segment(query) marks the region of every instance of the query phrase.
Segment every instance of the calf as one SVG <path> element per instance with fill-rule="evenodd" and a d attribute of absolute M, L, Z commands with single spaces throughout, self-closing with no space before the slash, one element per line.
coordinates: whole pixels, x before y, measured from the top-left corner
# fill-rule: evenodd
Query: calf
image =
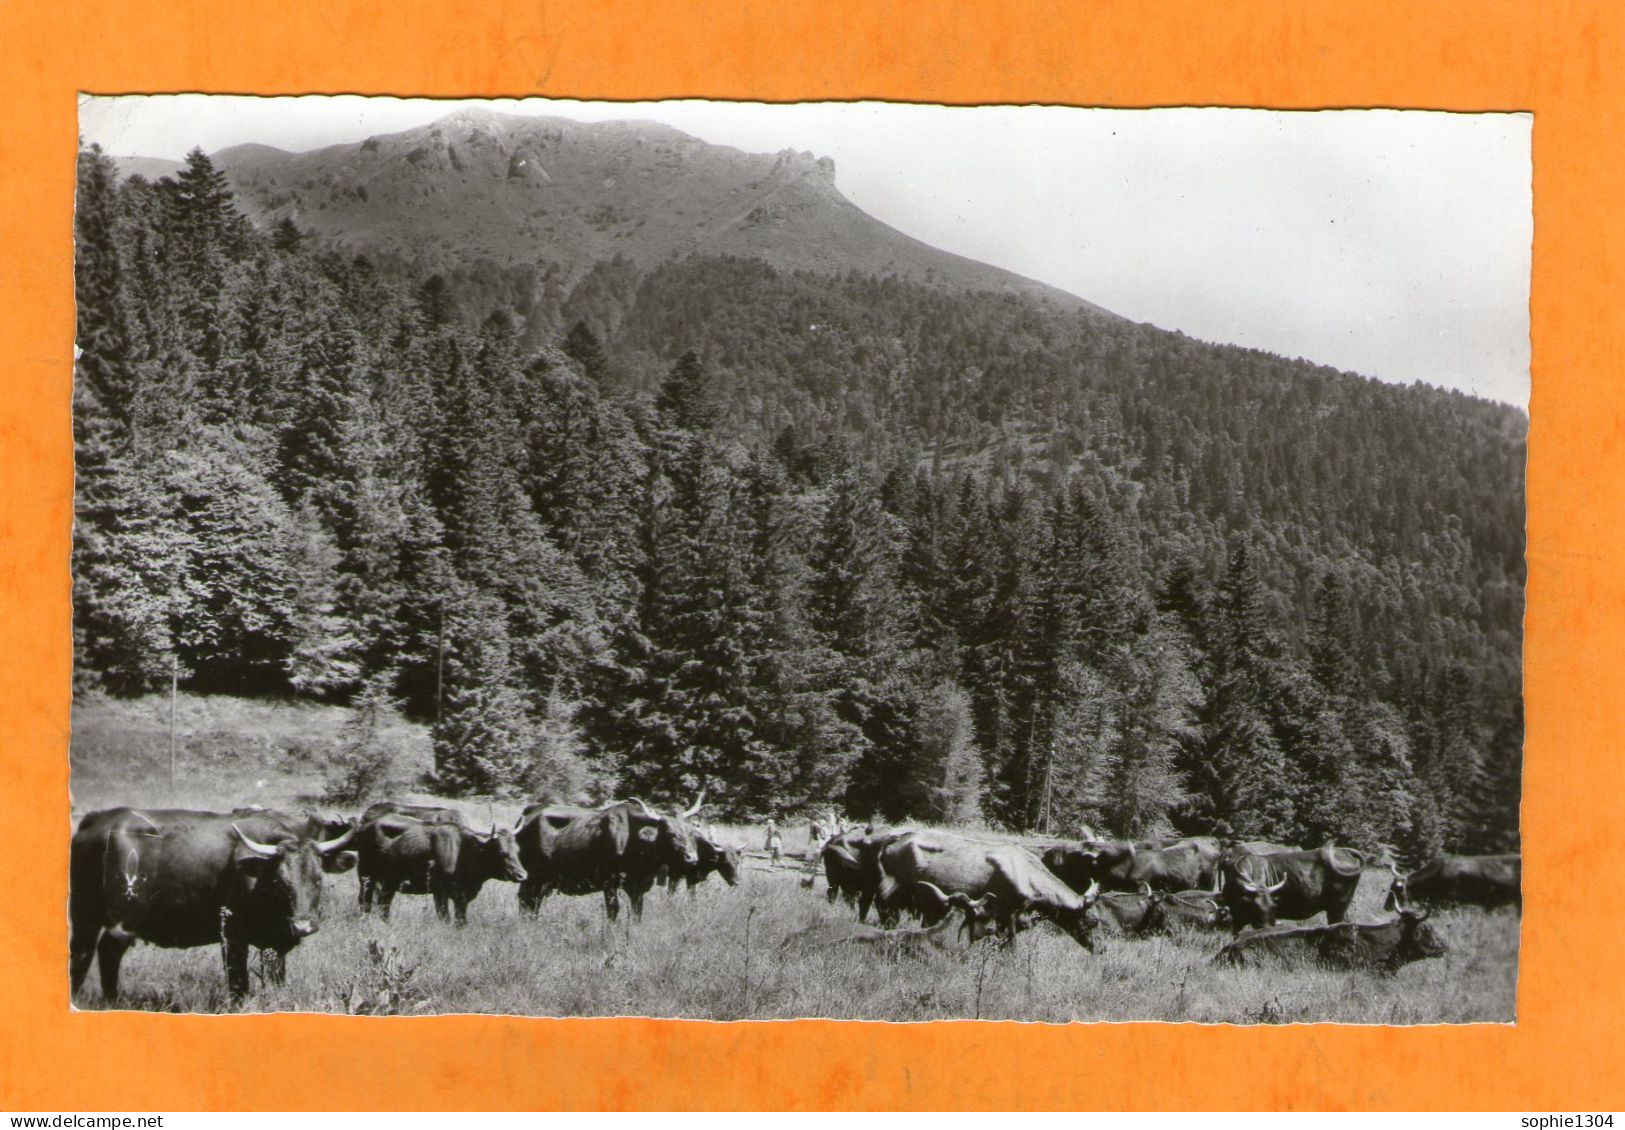
<path fill-rule="evenodd" d="M 523 881 L 526 877 L 512 832 L 501 828 L 484 835 L 453 825 L 415 824 L 404 829 L 379 849 L 375 878 L 382 917 L 387 921 L 395 893 L 432 894 L 437 915 L 443 920 L 449 919 L 448 904 L 455 907 L 458 926 L 467 925 L 467 908 L 487 880 Z"/>
<path fill-rule="evenodd" d="M 1444 955 L 1448 948 L 1436 930 L 1426 922 L 1427 912 L 1402 910 L 1397 919 L 1381 924 L 1338 923 L 1321 926 L 1260 930 L 1242 936 L 1220 950 L 1214 960 L 1218 963 L 1241 964 L 1264 953 L 1280 959 L 1310 954 L 1322 965 L 1342 969 L 1378 969 L 1391 974 L 1410 962 Z"/>

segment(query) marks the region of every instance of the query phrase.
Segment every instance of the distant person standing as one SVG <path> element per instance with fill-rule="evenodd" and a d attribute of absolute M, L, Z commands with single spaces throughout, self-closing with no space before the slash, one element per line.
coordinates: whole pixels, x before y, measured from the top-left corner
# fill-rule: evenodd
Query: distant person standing
<path fill-rule="evenodd" d="M 782 837 L 775 820 L 770 818 L 767 824 L 765 847 L 770 856 L 772 863 L 776 867 L 780 861 L 783 844 Z"/>

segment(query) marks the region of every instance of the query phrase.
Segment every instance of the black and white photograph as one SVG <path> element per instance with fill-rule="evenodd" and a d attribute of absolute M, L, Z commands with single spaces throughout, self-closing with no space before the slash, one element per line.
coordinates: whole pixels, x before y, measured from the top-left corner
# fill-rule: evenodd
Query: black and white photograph
<path fill-rule="evenodd" d="M 81 94 L 74 219 L 75 359 L 69 999 L 76 1010 L 792 1020 L 1428 1024 L 1515 1023 L 1519 967 L 1532 116 L 1510 113 L 692 101 L 621 102 Z"/>

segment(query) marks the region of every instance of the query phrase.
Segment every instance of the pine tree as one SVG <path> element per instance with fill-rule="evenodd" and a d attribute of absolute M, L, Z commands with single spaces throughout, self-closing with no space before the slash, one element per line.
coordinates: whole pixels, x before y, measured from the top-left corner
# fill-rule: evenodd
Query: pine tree
<path fill-rule="evenodd" d="M 952 682 L 943 682 L 923 692 L 914 706 L 913 730 L 918 749 L 910 780 L 905 785 L 903 803 L 913 818 L 956 826 L 981 823 L 982 763 L 976 746 L 969 696 Z"/>
<path fill-rule="evenodd" d="M 719 409 L 710 378 L 695 352 L 690 349 L 675 363 L 662 385 L 656 403 L 656 409 L 669 426 L 695 433 L 706 432 L 716 425 L 719 415 Z"/>
<path fill-rule="evenodd" d="M 599 339 L 584 320 L 577 320 L 560 344 L 562 351 L 579 365 L 584 376 L 595 384 L 602 384 L 608 374 L 608 363 Z"/>

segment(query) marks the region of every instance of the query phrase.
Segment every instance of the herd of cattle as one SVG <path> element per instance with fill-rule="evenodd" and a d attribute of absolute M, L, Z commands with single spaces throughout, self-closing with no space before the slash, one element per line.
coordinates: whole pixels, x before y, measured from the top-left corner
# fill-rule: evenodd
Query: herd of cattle
<path fill-rule="evenodd" d="M 247 807 L 227 813 L 123 807 L 88 814 L 72 836 L 70 872 L 70 981 L 77 993 L 95 956 L 105 999 L 117 999 L 121 958 L 135 941 L 176 948 L 221 944 L 229 991 L 236 1000 L 249 992 L 248 950 L 261 949 L 268 977 L 280 980 L 287 952 L 318 930 L 324 873 L 357 872 L 360 910 L 388 917 L 396 894 L 428 894 L 441 918 L 466 924 L 469 905 L 488 880 L 516 882 L 521 912 L 536 916 L 548 894 L 603 895 L 608 919 L 617 919 L 623 892 L 639 918 L 645 896 L 657 883 L 694 888 L 714 872 L 735 885 L 742 867 L 742 850 L 693 825 L 704 794 L 688 810 L 664 814 L 635 799 L 597 808 L 537 804 L 524 808 L 513 827 L 476 831 L 457 809 L 382 802 L 352 820 Z M 831 903 L 843 899 L 857 910 L 856 921 L 823 922 L 784 939 L 786 952 L 853 943 L 908 954 L 997 934 L 1006 946 L 1042 919 L 1091 951 L 1099 925 L 1127 936 L 1147 936 L 1178 922 L 1195 929 L 1228 929 L 1234 937 L 1215 960 L 1240 961 L 1259 953 L 1307 953 L 1325 965 L 1385 969 L 1444 953 L 1444 942 L 1426 919 L 1434 906 L 1521 906 L 1520 856 L 1443 856 L 1406 875 L 1394 868 L 1385 904 L 1397 916 L 1383 924 L 1356 924 L 1346 918 L 1366 862 L 1361 853 L 1329 843 L 1315 850 L 1203 837 L 1141 842 L 1077 841 L 1028 845 L 977 839 L 936 830 L 877 831 L 868 828 L 837 831 L 817 852 Z M 1327 925 L 1279 927 L 1279 920 L 1306 920 L 1324 912 Z M 902 926 L 905 912 L 922 925 Z"/>

